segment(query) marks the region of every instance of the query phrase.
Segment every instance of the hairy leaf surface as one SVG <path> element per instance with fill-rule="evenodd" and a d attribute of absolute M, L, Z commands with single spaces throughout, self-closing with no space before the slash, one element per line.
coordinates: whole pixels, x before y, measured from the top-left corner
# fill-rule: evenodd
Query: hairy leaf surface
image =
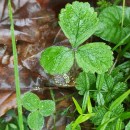
<path fill-rule="evenodd" d="M 79 94 L 82 95 L 87 91 L 89 91 L 90 87 L 92 87 L 95 82 L 96 78 L 94 74 L 91 73 L 81 72 L 76 79 L 76 89 L 79 90 Z"/>
<path fill-rule="evenodd" d="M 41 130 L 44 124 L 44 117 L 38 112 L 40 111 L 36 111 L 31 113 L 30 113 L 27 120 L 28 124 L 31 129 L 32 130 Z"/>
<path fill-rule="evenodd" d="M 121 82 L 117 82 L 121 79 L 116 80 L 118 79 L 115 80 L 116 77 L 112 77 L 111 75 L 105 74 L 104 78 L 104 82 L 102 88 L 102 90 L 106 93 L 103 93 L 105 100 L 106 103 L 110 102 L 110 101 L 115 99 L 126 91 L 127 89 L 126 83 Z"/>
<path fill-rule="evenodd" d="M 113 61 L 113 57 L 112 53 L 111 48 L 103 43 L 95 42 L 96 43 L 92 43 L 84 45 L 79 48 L 76 53 L 76 59 L 79 66 L 80 67 L 86 72 L 90 72 L 94 73 L 96 72 L 100 74 L 105 72 L 109 70 L 108 69 L 112 66 Z"/>
<path fill-rule="evenodd" d="M 96 125 L 100 125 L 103 118 L 103 117 L 107 111 L 103 106 L 97 106 L 93 108 L 93 111 L 95 114 L 96 115 L 91 118 L 92 123 L 94 123 Z"/>
<path fill-rule="evenodd" d="M 55 102 L 51 100 L 42 100 L 44 101 L 40 101 L 39 105 L 39 109 L 41 114 L 46 117 L 47 116 L 49 116 L 53 114 L 55 110 Z"/>
<path fill-rule="evenodd" d="M 73 53 L 69 48 L 60 46 L 52 46 L 54 47 L 50 47 L 46 49 L 46 50 L 42 52 L 40 60 L 40 63 L 47 73 L 49 73 L 53 75 L 54 74 L 63 74 L 68 72 L 72 66 L 73 65 L 74 57 Z"/>
<path fill-rule="evenodd" d="M 38 96 L 30 92 L 26 92 L 28 93 L 25 93 L 22 99 L 22 101 L 23 107 L 29 111 L 34 111 L 38 109 L 39 104 L 40 100 Z"/>
<path fill-rule="evenodd" d="M 97 14 L 92 7 L 90 7 L 89 3 L 78 2 L 76 1 L 71 4 L 67 4 L 65 8 L 66 9 L 62 9 L 60 14 L 59 17 L 60 20 L 59 23 L 64 33 L 69 40 L 70 42 L 73 47 L 77 47 L 91 36 L 96 30 L 97 25 L 98 21 Z"/>

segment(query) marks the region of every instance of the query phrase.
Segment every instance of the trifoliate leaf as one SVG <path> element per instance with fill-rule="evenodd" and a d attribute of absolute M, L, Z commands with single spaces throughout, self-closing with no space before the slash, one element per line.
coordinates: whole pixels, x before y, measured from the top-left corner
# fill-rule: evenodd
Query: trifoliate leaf
<path fill-rule="evenodd" d="M 39 108 L 40 113 L 44 116 L 46 116 L 44 117 L 48 116 L 52 115 L 55 111 L 55 102 L 51 100 L 42 100 L 44 101 L 40 101 Z"/>
<path fill-rule="evenodd" d="M 55 74 L 63 74 L 68 72 L 72 66 L 73 64 L 74 59 L 74 55 L 72 51 L 69 48 L 60 46 L 52 46 L 54 47 L 50 47 L 44 50 L 41 55 L 40 62 L 41 66 L 45 69 L 46 72 L 52 74 L 52 75 Z"/>
<path fill-rule="evenodd" d="M 32 130 L 41 130 L 44 124 L 44 117 L 38 112 L 40 111 L 36 111 L 31 113 L 30 113 L 27 120 L 28 124 L 31 129 Z"/>
<path fill-rule="evenodd" d="M 25 93 L 22 99 L 22 101 L 23 107 L 29 111 L 34 111 L 38 109 L 38 106 L 40 102 L 40 100 L 38 96 L 30 92 L 26 92 L 28 93 Z"/>
<path fill-rule="evenodd" d="M 127 8 L 126 6 L 125 10 L 123 26 L 122 25 L 122 21 L 121 23 L 122 17 L 122 7 L 116 6 L 106 7 L 100 14 L 99 17 L 99 24 L 98 29 L 95 34 L 97 36 L 98 36 L 107 41 L 117 44 L 127 36 L 130 31 L 130 16 L 129 18 L 130 14 L 130 8 Z M 130 39 L 129 37 L 127 40 L 127 42 L 129 38 Z"/>
<path fill-rule="evenodd" d="M 79 66 L 80 67 L 86 72 L 92 72 L 92 73 L 96 72 L 100 74 L 105 72 L 109 70 L 108 69 L 112 66 L 113 61 L 113 57 L 112 53 L 111 48 L 103 43 L 95 42 L 97 43 L 92 43 L 84 45 L 80 47 L 79 48 L 76 53 L 76 59 Z"/>
<path fill-rule="evenodd" d="M 91 36 L 96 30 L 96 29 L 98 22 L 97 14 L 91 6 L 90 8 L 90 4 L 86 2 L 86 3 L 76 1 L 71 4 L 67 4 L 65 8 L 66 9 L 62 9 L 60 14 L 59 17 L 59 23 L 64 33 L 69 40 L 71 44 L 73 47 L 77 47 Z"/>
<path fill-rule="evenodd" d="M 81 72 L 76 79 L 76 89 L 79 90 L 79 94 L 82 95 L 87 91 L 88 91 L 90 87 L 92 87 L 95 82 L 96 78 L 94 74 L 91 73 Z"/>

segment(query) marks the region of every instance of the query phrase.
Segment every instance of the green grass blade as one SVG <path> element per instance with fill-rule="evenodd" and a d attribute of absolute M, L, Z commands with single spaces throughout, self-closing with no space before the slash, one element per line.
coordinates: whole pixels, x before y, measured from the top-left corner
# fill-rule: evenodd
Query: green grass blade
<path fill-rule="evenodd" d="M 83 114 L 82 108 L 80 106 L 77 101 L 73 96 L 72 98 L 74 103 L 76 107 L 76 111 L 77 110 L 79 114 Z"/>
<path fill-rule="evenodd" d="M 22 109 L 21 93 L 20 90 L 19 75 L 18 64 L 18 59 L 16 45 L 15 39 L 14 28 L 14 23 L 13 19 L 12 10 L 11 2 L 12 1 L 8 0 L 8 6 L 9 16 L 11 24 L 10 30 L 11 29 L 12 42 L 12 46 L 14 61 L 14 72 L 15 80 L 16 92 L 17 102 L 18 110 L 19 128 L 20 130 L 24 130 L 23 124 Z"/>
<path fill-rule="evenodd" d="M 110 106 L 109 110 L 112 111 L 114 108 L 115 110 L 117 106 L 118 107 L 125 99 L 130 93 L 130 89 L 127 91 L 115 100 Z"/>

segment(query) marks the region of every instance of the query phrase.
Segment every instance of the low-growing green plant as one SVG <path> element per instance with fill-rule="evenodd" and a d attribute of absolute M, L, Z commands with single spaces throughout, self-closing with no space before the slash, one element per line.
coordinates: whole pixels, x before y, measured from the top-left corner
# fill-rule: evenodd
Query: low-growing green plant
<path fill-rule="evenodd" d="M 110 75 L 109 75 L 106 73 L 97 75 L 97 77 L 93 74 L 82 72 L 79 75 L 76 80 L 76 89 L 79 90 L 79 94 L 82 95 L 83 95 L 83 103 L 85 98 L 86 93 L 89 93 L 90 97 L 95 101 L 95 107 L 93 107 L 93 113 L 95 113 L 95 116 L 91 117 L 90 119 L 94 125 L 99 127 L 96 129 L 103 130 L 107 130 L 116 129 L 116 127 L 118 124 L 122 124 L 124 116 L 125 116 L 125 119 L 128 119 L 130 116 L 128 112 L 127 114 L 127 118 L 124 111 L 124 107 L 121 104 L 124 100 L 130 93 L 130 90 L 127 91 L 127 86 L 125 82 L 122 82 L 122 80 L 124 80 L 123 74 L 121 72 L 119 73 L 120 72 L 116 70 Z M 118 127 L 122 128 L 122 125 L 117 127 L 120 128 Z M 119 95 L 123 94 L 122 95 L 122 96 Z M 115 100 L 114 102 L 112 101 Z"/>
<path fill-rule="evenodd" d="M 92 107 L 90 99 L 89 95 L 87 98 L 87 104 L 84 105 L 88 108 L 88 114 L 85 114 L 83 108 L 80 107 L 80 106 L 74 97 L 72 98 L 74 103 L 76 107 L 76 109 L 80 115 L 78 116 L 76 120 L 72 122 L 68 125 L 66 126 L 66 130 L 76 130 L 74 129 L 79 130 L 81 130 L 81 128 L 79 124 L 80 124 L 86 121 L 91 118 L 91 117 L 95 115 L 96 114 L 92 113 Z"/>
<path fill-rule="evenodd" d="M 43 100 L 43 101 L 39 99 L 39 97 L 34 94 L 30 92 L 27 93 L 23 95 L 25 96 L 22 99 L 22 103 L 24 108 L 29 111 L 31 112 L 28 117 L 27 120 L 28 124 L 31 129 L 32 130 L 41 130 L 43 128 L 44 124 L 44 117 L 46 117 L 52 115 L 55 111 L 55 102 L 51 100 Z"/>
<path fill-rule="evenodd" d="M 129 8 L 124 9 L 124 4 L 123 8 L 116 6 L 107 7 L 100 13 L 98 21 L 97 15 L 93 8 L 87 3 L 78 2 L 76 1 L 71 4 L 67 4 L 65 8 L 61 10 L 61 12 L 59 15 L 59 24 L 65 35 L 68 38 L 71 45 L 70 47 L 56 46 L 50 47 L 44 50 L 41 55 L 40 62 L 42 66 L 46 72 L 53 75 L 69 73 L 67 72 L 71 70 L 71 66 L 80 68 L 84 71 L 79 74 L 76 80 L 76 89 L 79 90 L 79 94 L 83 96 L 82 105 L 81 108 L 75 98 L 73 98 L 74 103 L 79 114 L 78 118 L 67 126 L 66 129 L 67 130 L 75 129 L 80 130 L 81 128 L 79 124 L 89 119 L 94 123 L 98 130 L 109 130 L 113 129 L 116 130 L 120 130 L 124 127 L 123 123 L 124 119 L 122 118 L 129 119 L 129 112 L 124 112 L 124 108 L 122 103 L 130 93 L 127 86 L 126 82 L 124 82 L 124 73 L 120 72 L 119 68 L 114 69 L 113 67 L 110 71 L 111 72 L 107 72 L 110 67 L 112 67 L 113 59 L 111 48 L 107 45 L 103 43 L 98 42 L 94 43 L 82 44 L 94 33 L 107 41 L 117 44 L 113 49 L 114 50 L 119 46 L 128 42 L 129 35 L 126 34 L 129 29 L 128 23 L 129 19 L 125 17 L 125 13 L 129 13 Z M 87 105 L 89 97 L 93 99 L 96 105 L 93 108 L 93 114 L 92 111 L 91 104 Z M 117 16 L 114 15 L 114 11 L 118 12 Z M 87 109 L 88 108 L 89 114 L 85 114 Z M 110 15 L 110 18 L 106 17 Z M 115 36 L 114 34 L 118 34 Z"/>
<path fill-rule="evenodd" d="M 67 4 L 65 8 L 61 10 L 61 12 L 59 16 L 59 24 L 64 33 L 69 40 L 70 44 L 71 44 L 71 48 L 69 48 L 61 46 L 56 46 L 50 47 L 44 50 L 41 55 L 40 62 L 43 67 L 47 73 L 54 74 L 63 74 L 68 72 L 74 64 L 76 64 L 86 72 L 96 73 L 95 72 L 102 74 L 101 73 L 107 72 L 106 71 L 112 66 L 113 60 L 112 52 L 110 47 L 104 43 L 96 42 L 83 45 L 80 45 L 84 42 L 95 32 L 97 28 L 98 22 L 97 14 L 92 7 L 90 7 L 89 3 L 85 3 L 79 2 L 76 1 L 71 4 Z"/>
<path fill-rule="evenodd" d="M 62 9 L 59 15 L 59 24 L 66 37 L 67 37 L 70 43 L 70 47 L 59 46 L 55 46 L 49 47 L 42 52 L 40 60 L 40 63 L 46 72 L 52 75 L 56 75 L 58 74 L 63 75 L 69 72 L 73 67 L 75 72 L 80 68 L 82 72 L 80 72 L 75 81 L 75 86 L 82 98 L 82 102 L 80 105 L 75 98 L 72 98 L 79 115 L 76 119 L 66 126 L 66 130 L 81 130 L 80 124 L 88 120 L 92 122 L 97 130 L 121 130 L 125 128 L 125 130 L 130 130 L 130 122 L 125 121 L 130 118 L 130 109 L 124 107 L 123 103 L 126 99 L 129 103 L 130 99 L 126 97 L 130 96 L 130 91 L 128 88 L 127 82 L 130 78 L 130 62 L 126 61 L 115 68 L 115 62 L 113 66 L 113 53 L 111 47 L 102 42 L 86 43 L 84 42 L 94 34 L 99 37 L 108 42 L 114 43 L 113 51 L 118 50 L 116 49 L 122 45 L 125 45 L 125 47 L 119 55 L 128 58 L 130 58 L 128 49 L 130 48 L 129 41 L 130 37 L 129 30 L 130 30 L 129 23 L 130 19 L 129 16 L 130 12 L 130 8 L 125 7 L 125 0 L 123 0 L 123 7 L 115 6 L 108 6 L 112 4 L 110 4 L 105 0 L 100 0 L 99 4 L 103 5 L 102 11 L 100 13 L 98 18 L 96 13 L 89 3 L 85 2 L 85 3 L 76 1 L 71 4 L 67 4 L 64 9 Z M 24 94 L 21 105 L 18 71 L 17 54 L 15 42 L 14 31 L 14 25 L 13 21 L 11 5 L 9 0 L 9 10 L 10 14 L 12 38 L 14 58 L 15 73 L 17 98 L 19 119 L 19 129 L 22 130 L 24 129 L 22 123 L 22 105 L 26 110 L 31 111 L 27 119 L 27 122 L 31 130 L 41 130 L 44 125 L 44 117 L 51 115 L 55 112 L 55 100 L 52 90 L 50 95 L 53 97 L 53 101 L 51 100 L 45 100 L 41 101 L 36 95 L 30 92 Z M 17 124 L 9 123 L 4 125 L 7 130 L 10 128 L 17 129 Z M 121 0 L 116 0 L 115 3 L 119 2 Z M 92 108 L 91 99 L 93 102 L 93 106 Z"/>

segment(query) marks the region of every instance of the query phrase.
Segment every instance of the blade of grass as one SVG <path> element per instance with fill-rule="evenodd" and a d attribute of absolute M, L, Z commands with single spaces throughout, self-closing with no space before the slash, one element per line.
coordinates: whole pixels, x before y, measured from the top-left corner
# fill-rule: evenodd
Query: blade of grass
<path fill-rule="evenodd" d="M 125 0 L 123 0 L 122 11 L 122 20 L 121 27 L 123 27 L 125 14 Z"/>
<path fill-rule="evenodd" d="M 73 96 L 72 99 L 75 105 L 76 109 L 78 112 L 78 113 L 82 115 L 83 113 L 82 109 L 77 101 Z"/>
<path fill-rule="evenodd" d="M 11 28 L 10 26 L 11 32 L 12 42 L 12 46 L 14 61 L 14 73 L 15 79 L 16 97 L 18 109 L 18 118 L 19 128 L 20 130 L 24 130 L 23 123 L 22 109 L 21 94 L 20 89 L 19 76 L 18 63 L 18 59 L 16 45 L 15 39 L 14 28 L 14 23 L 13 19 L 12 10 L 11 2 L 12 1 L 8 0 L 8 6 L 9 16 L 11 24 Z"/>
<path fill-rule="evenodd" d="M 128 33 L 119 43 L 115 46 L 114 47 L 112 50 L 112 51 L 116 50 L 119 46 L 123 45 L 128 38 L 130 37 L 130 33 Z"/>

